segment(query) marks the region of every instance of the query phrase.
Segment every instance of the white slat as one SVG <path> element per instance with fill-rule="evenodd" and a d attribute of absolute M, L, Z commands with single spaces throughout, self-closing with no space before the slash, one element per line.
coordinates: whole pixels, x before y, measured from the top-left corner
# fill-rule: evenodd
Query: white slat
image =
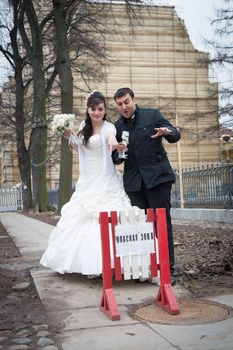
<path fill-rule="evenodd" d="M 139 279 L 140 273 L 139 259 L 138 255 L 132 255 L 131 258 L 132 274 L 132 279 Z"/>
<path fill-rule="evenodd" d="M 131 270 L 130 257 L 128 256 L 123 256 L 121 260 L 122 267 L 122 271 L 124 278 L 124 280 L 128 280 L 131 279 Z M 128 218 L 125 211 L 120 211 L 119 216 L 121 225 L 122 224 L 127 224 L 128 222 Z"/>
<path fill-rule="evenodd" d="M 150 258 L 149 254 L 144 254 L 140 256 L 141 270 L 141 278 L 149 278 L 149 274 Z M 144 210 L 140 210 L 139 215 L 139 222 L 142 223 L 146 221 L 146 217 L 145 212 Z"/>
<path fill-rule="evenodd" d="M 122 272 L 125 280 L 132 279 L 130 278 L 136 279 L 140 278 L 144 279 L 148 279 L 150 274 L 150 254 L 145 254 L 137 255 L 133 254 L 135 255 L 125 256 L 121 257 Z M 145 211 L 143 209 L 135 211 L 136 210 L 129 211 L 127 216 L 126 211 L 119 211 L 119 220 L 122 225 L 127 224 L 143 223 L 146 222 L 146 216 Z"/>
<path fill-rule="evenodd" d="M 135 279 L 139 279 L 140 273 L 140 265 L 139 256 L 137 255 L 132 255 L 131 258 L 131 262 L 132 278 Z M 139 217 L 140 216 L 136 215 L 135 211 L 129 211 L 129 222 L 130 224 L 134 224 L 138 222 L 139 222 Z"/>
<path fill-rule="evenodd" d="M 141 277 L 144 278 L 149 278 L 149 264 L 150 266 L 149 259 L 149 254 L 144 254 L 142 255 L 141 256 Z"/>

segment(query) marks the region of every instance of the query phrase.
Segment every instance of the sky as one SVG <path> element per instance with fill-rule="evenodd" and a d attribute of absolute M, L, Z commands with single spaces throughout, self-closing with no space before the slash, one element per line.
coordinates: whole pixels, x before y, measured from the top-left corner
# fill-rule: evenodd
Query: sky
<path fill-rule="evenodd" d="M 211 25 L 210 20 L 216 18 L 216 10 L 224 6 L 224 0 L 152 0 L 154 4 L 159 5 L 170 5 L 175 6 L 175 9 L 178 15 L 184 22 L 191 40 L 195 49 L 202 51 L 209 52 L 211 57 L 214 51 L 211 47 L 206 44 L 204 39 L 209 40 L 214 39 L 214 31 Z M 232 71 L 231 73 L 225 68 L 215 65 L 214 67 L 210 65 L 209 74 L 209 80 L 212 82 L 216 82 L 219 84 L 219 88 L 224 87 L 230 87 L 232 83 L 231 78 Z M 232 125 L 231 116 L 220 117 L 221 122 L 227 125 Z M 227 101 L 223 101 L 219 93 L 219 102 L 220 106 L 224 106 Z"/>
<path fill-rule="evenodd" d="M 216 18 L 216 8 L 220 8 L 224 2 L 223 0 L 153 0 L 153 3 L 157 5 L 170 5 L 175 6 L 176 11 L 179 17 L 183 19 L 189 34 L 191 40 L 194 46 L 197 50 L 209 52 L 211 56 L 211 48 L 207 46 L 203 39 L 211 40 L 214 36 L 213 29 L 210 23 L 210 20 Z M 224 72 L 219 68 L 215 67 L 210 73 L 210 77 L 219 82 L 224 83 Z"/>
<path fill-rule="evenodd" d="M 192 42 L 196 49 L 206 51 L 207 49 L 203 42 L 203 38 L 211 38 L 213 35 L 213 30 L 210 24 L 209 20 L 215 18 L 215 8 L 219 8 L 223 4 L 223 0 L 154 0 L 153 3 L 160 5 L 170 5 L 174 6 L 178 14 L 184 21 L 189 33 Z"/>

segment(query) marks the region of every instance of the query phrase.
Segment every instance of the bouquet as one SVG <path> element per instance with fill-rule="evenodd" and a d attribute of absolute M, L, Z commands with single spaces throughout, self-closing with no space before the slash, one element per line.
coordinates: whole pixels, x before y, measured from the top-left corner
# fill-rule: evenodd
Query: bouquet
<path fill-rule="evenodd" d="M 60 136 L 62 136 L 65 131 L 65 130 L 74 128 L 73 127 L 74 119 L 75 119 L 75 115 L 73 114 L 58 114 L 53 117 L 51 125 L 52 131 L 56 134 Z"/>

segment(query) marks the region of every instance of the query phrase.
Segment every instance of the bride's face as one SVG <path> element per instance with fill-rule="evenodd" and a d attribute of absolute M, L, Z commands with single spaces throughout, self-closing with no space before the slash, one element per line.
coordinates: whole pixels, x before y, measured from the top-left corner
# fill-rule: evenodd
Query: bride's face
<path fill-rule="evenodd" d="M 88 113 L 90 117 L 92 122 L 97 123 L 103 121 L 103 117 L 104 118 L 106 113 L 106 109 L 104 103 L 100 103 L 100 104 L 88 108 Z"/>

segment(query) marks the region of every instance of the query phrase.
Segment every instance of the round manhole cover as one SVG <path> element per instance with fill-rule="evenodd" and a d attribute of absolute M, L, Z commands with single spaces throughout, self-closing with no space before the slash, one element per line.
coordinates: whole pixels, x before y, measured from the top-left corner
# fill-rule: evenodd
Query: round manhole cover
<path fill-rule="evenodd" d="M 220 321 L 232 317 L 232 309 L 224 305 L 215 302 L 198 300 L 184 300 L 178 302 L 180 310 L 180 314 L 176 315 L 171 315 L 164 310 L 159 307 L 153 302 L 147 304 L 136 309 L 134 309 L 133 316 L 141 320 L 148 322 L 160 323 L 164 324 L 183 325 L 190 325 L 208 323 L 212 323 Z"/>

